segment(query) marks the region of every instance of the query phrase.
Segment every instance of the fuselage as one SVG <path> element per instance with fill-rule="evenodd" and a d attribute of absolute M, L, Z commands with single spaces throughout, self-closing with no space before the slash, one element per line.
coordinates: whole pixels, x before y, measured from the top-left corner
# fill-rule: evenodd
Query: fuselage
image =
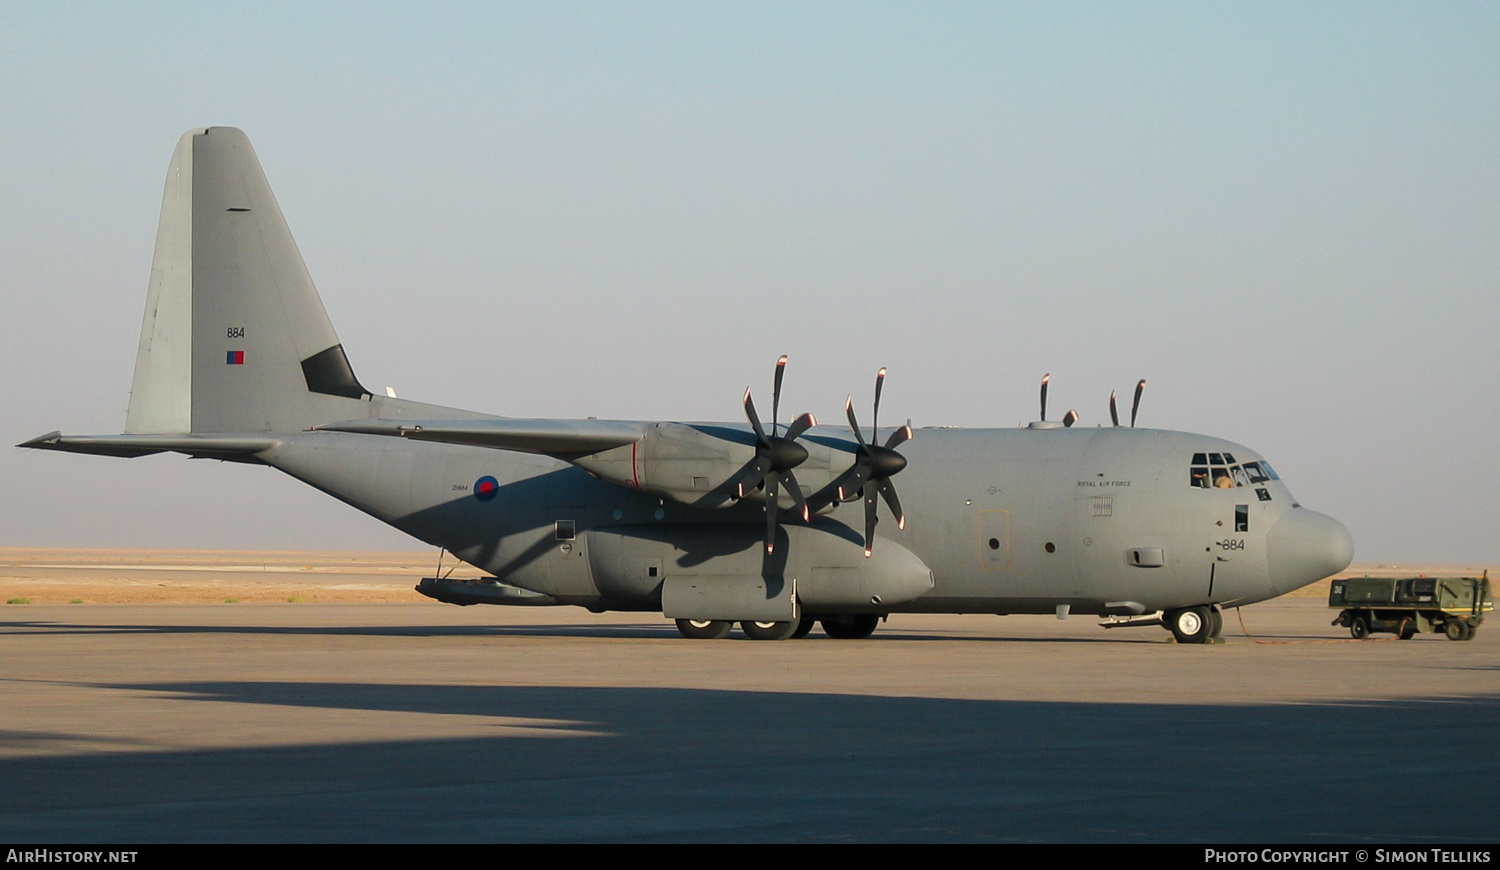
<path fill-rule="evenodd" d="M 517 587 L 590 609 L 658 610 L 662 583 L 670 577 L 782 573 L 812 584 L 888 571 L 887 586 L 873 585 L 875 601 L 841 605 L 840 610 L 1020 613 L 1067 612 L 1126 615 L 1204 604 L 1239 605 L 1265 600 L 1338 572 L 1353 556 L 1349 534 L 1337 521 L 1299 506 L 1262 457 L 1239 444 L 1189 433 L 1113 427 L 987 430 L 921 429 L 901 448 L 909 463 L 898 477 L 907 520 L 902 530 L 883 513 L 871 559 L 863 557 L 861 504 L 843 503 L 805 523 L 784 513 L 781 560 L 768 565 L 762 544 L 765 504 L 747 500 L 716 511 L 675 502 L 602 480 L 559 459 L 492 449 L 332 432 L 310 432 L 287 436 L 259 458 Z M 855 447 L 846 430 L 818 426 L 802 436 L 817 462 L 836 464 Z M 919 590 L 903 579 L 930 570 L 930 581 Z"/>

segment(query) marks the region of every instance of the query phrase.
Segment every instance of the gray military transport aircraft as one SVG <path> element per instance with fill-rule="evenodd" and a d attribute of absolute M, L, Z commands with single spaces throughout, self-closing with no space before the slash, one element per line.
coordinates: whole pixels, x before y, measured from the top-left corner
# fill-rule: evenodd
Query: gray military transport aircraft
<path fill-rule="evenodd" d="M 759 416 L 747 389 L 744 423 L 510 419 L 373 394 L 356 379 L 246 135 L 235 128 L 191 130 L 179 139 L 168 172 L 124 435 L 44 435 L 19 446 L 129 458 L 165 452 L 272 466 L 493 575 L 479 580 L 424 577 L 418 591 L 454 604 L 577 605 L 592 611 L 659 611 L 690 638 L 723 638 L 737 621 L 751 639 L 804 637 L 817 621 L 834 638 L 863 638 L 895 612 L 1098 614 L 1113 624 L 1165 625 L 1181 642 L 1208 642 L 1222 629 L 1222 608 L 1262 601 L 1334 574 L 1352 560 L 1352 539 L 1339 521 L 1301 507 L 1266 460 L 1239 444 L 1199 435 L 1134 427 L 1143 382 L 1137 386 L 1129 427 L 1120 426 L 1111 395 L 1112 427 L 1072 428 L 1077 415 L 1047 422 L 1044 378 L 1041 421 L 1016 429 L 894 428 L 882 443 L 877 423 L 884 369 L 877 377 L 868 431 L 847 403 L 848 428 L 819 426 L 808 413 L 783 426 L 777 417 L 785 356 L 776 364 L 769 422 Z M 881 500 L 894 519 L 894 530 L 875 535 Z"/>

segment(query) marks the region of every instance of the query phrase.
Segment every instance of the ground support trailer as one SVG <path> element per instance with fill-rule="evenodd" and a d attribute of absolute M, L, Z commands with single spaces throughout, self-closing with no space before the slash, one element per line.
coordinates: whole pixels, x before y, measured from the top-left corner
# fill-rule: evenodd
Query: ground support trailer
<path fill-rule="evenodd" d="M 1357 640 L 1376 632 L 1390 632 L 1405 640 L 1420 632 L 1442 632 L 1452 641 L 1470 640 L 1494 605 L 1487 570 L 1482 577 L 1349 578 L 1333 580 L 1328 606 L 1342 609 L 1332 624 L 1346 626 Z"/>

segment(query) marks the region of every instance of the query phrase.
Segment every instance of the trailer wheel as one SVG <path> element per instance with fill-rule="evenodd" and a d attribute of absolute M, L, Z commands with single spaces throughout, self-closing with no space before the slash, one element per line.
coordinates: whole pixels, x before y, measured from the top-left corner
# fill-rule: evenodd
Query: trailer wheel
<path fill-rule="evenodd" d="M 1465 639 L 1468 634 L 1466 623 L 1462 620 L 1450 618 L 1445 624 L 1444 629 L 1447 638 L 1452 641 L 1460 641 Z"/>
<path fill-rule="evenodd" d="M 1414 622 L 1408 619 L 1403 622 L 1400 629 L 1399 636 L 1400 640 L 1411 640 L 1418 632 L 1417 628 Z"/>
<path fill-rule="evenodd" d="M 1464 638 L 1465 641 L 1472 640 L 1477 633 L 1479 626 L 1477 625 L 1469 624 Z"/>
<path fill-rule="evenodd" d="M 1350 632 L 1354 639 L 1362 640 L 1368 637 L 1370 633 L 1370 626 L 1368 620 L 1363 616 L 1355 616 L 1350 622 Z"/>

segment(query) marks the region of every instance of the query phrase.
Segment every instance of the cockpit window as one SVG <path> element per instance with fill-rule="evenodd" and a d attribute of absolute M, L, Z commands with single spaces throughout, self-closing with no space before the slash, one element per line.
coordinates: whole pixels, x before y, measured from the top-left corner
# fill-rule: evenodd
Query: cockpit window
<path fill-rule="evenodd" d="M 1229 489 L 1260 484 L 1270 480 L 1280 480 L 1268 464 L 1263 461 L 1252 461 L 1236 465 L 1233 454 L 1227 453 L 1194 453 L 1192 457 L 1189 482 L 1191 487 L 1210 489 Z"/>
<path fill-rule="evenodd" d="M 1245 473 L 1250 483 L 1261 483 L 1271 478 L 1262 467 L 1261 463 L 1257 462 L 1246 462 L 1243 467 Z"/>

